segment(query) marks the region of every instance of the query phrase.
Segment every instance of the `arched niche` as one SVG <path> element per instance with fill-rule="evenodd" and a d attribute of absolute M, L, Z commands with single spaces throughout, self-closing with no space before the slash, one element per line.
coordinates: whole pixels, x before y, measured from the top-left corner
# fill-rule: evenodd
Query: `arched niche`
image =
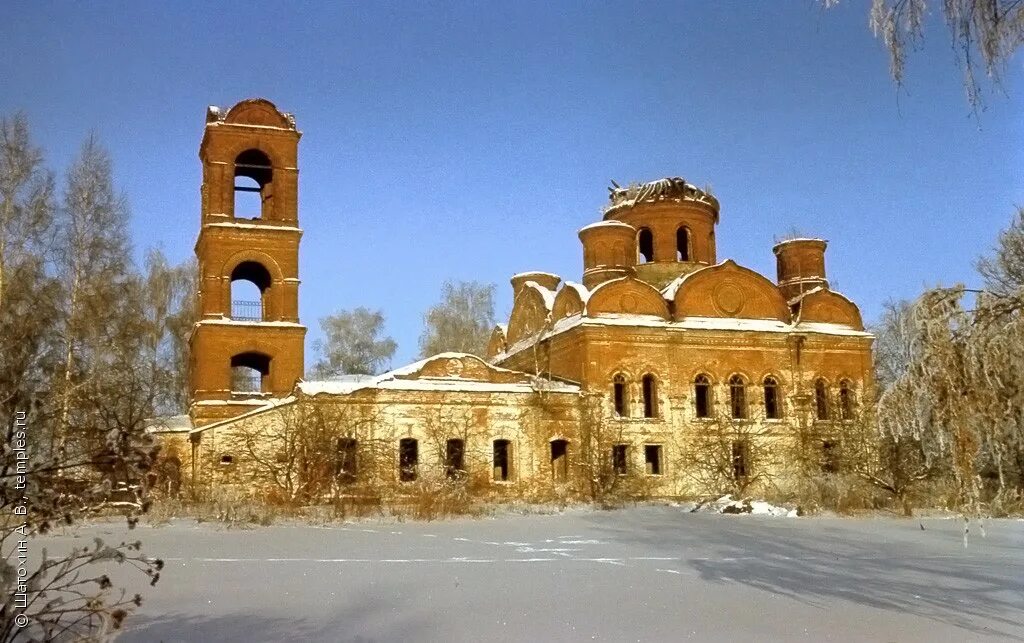
<path fill-rule="evenodd" d="M 850 300 L 839 293 L 822 288 L 818 288 L 804 295 L 799 301 L 798 321 L 844 324 L 856 330 L 864 330 L 862 318 L 858 307 Z"/>
<path fill-rule="evenodd" d="M 669 312 L 667 304 L 661 293 L 648 283 L 631 277 L 627 277 L 609 281 L 597 287 L 591 294 L 586 304 L 586 313 L 589 317 L 605 314 L 623 314 L 655 316 L 664 319 L 669 319 Z"/>
<path fill-rule="evenodd" d="M 728 259 L 723 263 L 696 271 L 682 280 L 676 289 L 674 297 L 675 319 L 679 319 L 690 316 L 753 319 L 772 319 L 789 323 L 791 319 L 789 307 L 776 286 L 765 277 Z"/>

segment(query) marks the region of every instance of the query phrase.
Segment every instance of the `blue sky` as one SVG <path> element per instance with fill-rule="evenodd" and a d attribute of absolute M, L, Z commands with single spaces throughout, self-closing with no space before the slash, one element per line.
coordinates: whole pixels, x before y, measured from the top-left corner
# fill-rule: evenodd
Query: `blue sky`
<path fill-rule="evenodd" d="M 1021 74 L 1019 58 L 1008 72 L 1003 94 L 988 95 L 988 109 L 975 119 L 966 103 L 945 27 L 935 15 L 922 49 L 909 58 L 905 89 L 899 92 L 888 78 L 886 53 L 867 28 L 867 3 L 851 1 L 826 12 L 815 2 L 449 4 L 441 7 L 414 3 L 293 3 L 97 3 L 92 7 L 16 1 L 0 28 L 0 114 L 24 109 L 52 167 L 62 171 L 90 129 L 97 131 L 114 156 L 117 180 L 131 201 L 136 250 L 157 244 L 175 261 L 190 256 L 198 227 L 200 170 L 197 154 L 206 108 L 260 95 L 295 113 L 300 130 L 300 221 L 303 228 L 300 313 L 315 340 L 318 317 L 359 305 L 383 309 L 398 347 L 395 366 L 415 357 L 423 310 L 437 299 L 444 279 L 496 282 L 499 317 L 511 309 L 509 275 L 538 268 L 578 281 L 583 264 L 576 229 L 599 218 L 610 178 L 622 183 L 677 175 L 712 187 L 722 204 L 717 253 L 774 278 L 773 239 L 794 228 L 829 239 L 828 272 L 835 286 L 860 304 L 867 320 L 875 319 L 886 298 L 912 297 L 928 284 L 977 281 L 972 265 L 1024 200 Z"/>

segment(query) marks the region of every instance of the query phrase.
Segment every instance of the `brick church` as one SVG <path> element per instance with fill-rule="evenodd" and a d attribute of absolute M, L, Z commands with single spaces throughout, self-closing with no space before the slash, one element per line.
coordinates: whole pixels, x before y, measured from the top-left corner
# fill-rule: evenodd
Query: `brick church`
<path fill-rule="evenodd" d="M 159 421 L 152 429 L 164 443 L 163 456 L 185 489 L 312 498 L 351 493 L 394 498 L 426 489 L 460 486 L 474 494 L 499 498 L 590 497 L 613 489 L 635 497 L 686 497 L 736 488 L 783 488 L 802 466 L 837 472 L 846 434 L 856 421 L 858 404 L 872 388 L 872 340 L 854 303 L 828 286 L 824 239 L 796 238 L 776 243 L 777 279 L 773 281 L 718 254 L 715 232 L 721 209 L 715 196 L 677 177 L 611 189 L 603 219 L 578 230 L 584 266 L 579 281 L 536 270 L 511 277 L 514 301 L 509 321 L 494 328 L 486 357 L 447 352 L 377 376 L 344 376 L 324 381 L 305 380 L 304 327 L 298 316 L 300 228 L 298 205 L 298 131 L 294 118 L 263 99 L 250 99 L 225 110 L 210 107 L 199 151 L 203 172 L 200 227 L 197 240 L 199 317 L 191 334 L 189 415 Z"/>

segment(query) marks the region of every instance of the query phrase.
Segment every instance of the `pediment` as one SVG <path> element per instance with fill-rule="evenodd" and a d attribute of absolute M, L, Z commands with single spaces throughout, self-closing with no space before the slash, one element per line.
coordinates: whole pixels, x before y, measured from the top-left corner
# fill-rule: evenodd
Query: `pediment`
<path fill-rule="evenodd" d="M 394 375 L 395 379 L 413 380 L 424 379 L 439 379 L 497 384 L 528 383 L 532 382 L 528 374 L 496 367 L 474 355 L 463 353 L 442 353 L 417 363 L 414 369 L 403 373 L 398 371 Z"/>

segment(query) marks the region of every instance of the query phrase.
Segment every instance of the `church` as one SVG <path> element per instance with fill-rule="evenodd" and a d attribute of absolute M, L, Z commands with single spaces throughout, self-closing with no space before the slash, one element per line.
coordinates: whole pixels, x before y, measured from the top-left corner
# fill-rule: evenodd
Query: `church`
<path fill-rule="evenodd" d="M 584 268 L 578 279 L 533 270 L 512 276 L 513 306 L 508 323 L 495 327 L 485 356 L 446 352 L 376 376 L 345 376 L 324 381 L 305 380 L 305 327 L 299 319 L 298 131 L 294 117 L 265 99 L 249 99 L 226 110 L 210 107 L 198 154 L 202 164 L 201 219 L 195 250 L 198 261 L 198 317 L 190 337 L 190 406 L 188 415 L 159 422 L 151 429 L 163 443 L 162 458 L 191 493 L 224 492 L 289 500 L 361 495 L 399 502 L 406 496 L 450 490 L 492 499 L 594 498 L 608 493 L 638 498 L 683 498 L 734 490 L 780 490 L 802 473 L 836 473 L 842 468 L 844 439 L 857 421 L 859 402 L 872 394 L 872 335 L 865 331 L 857 305 L 830 287 L 825 268 L 826 240 L 792 237 L 773 246 L 778 271 L 774 281 L 719 255 L 715 240 L 721 205 L 710 192 L 675 177 L 611 188 L 602 219 L 578 229 Z M 244 196 L 257 195 L 255 211 L 239 211 Z"/>

